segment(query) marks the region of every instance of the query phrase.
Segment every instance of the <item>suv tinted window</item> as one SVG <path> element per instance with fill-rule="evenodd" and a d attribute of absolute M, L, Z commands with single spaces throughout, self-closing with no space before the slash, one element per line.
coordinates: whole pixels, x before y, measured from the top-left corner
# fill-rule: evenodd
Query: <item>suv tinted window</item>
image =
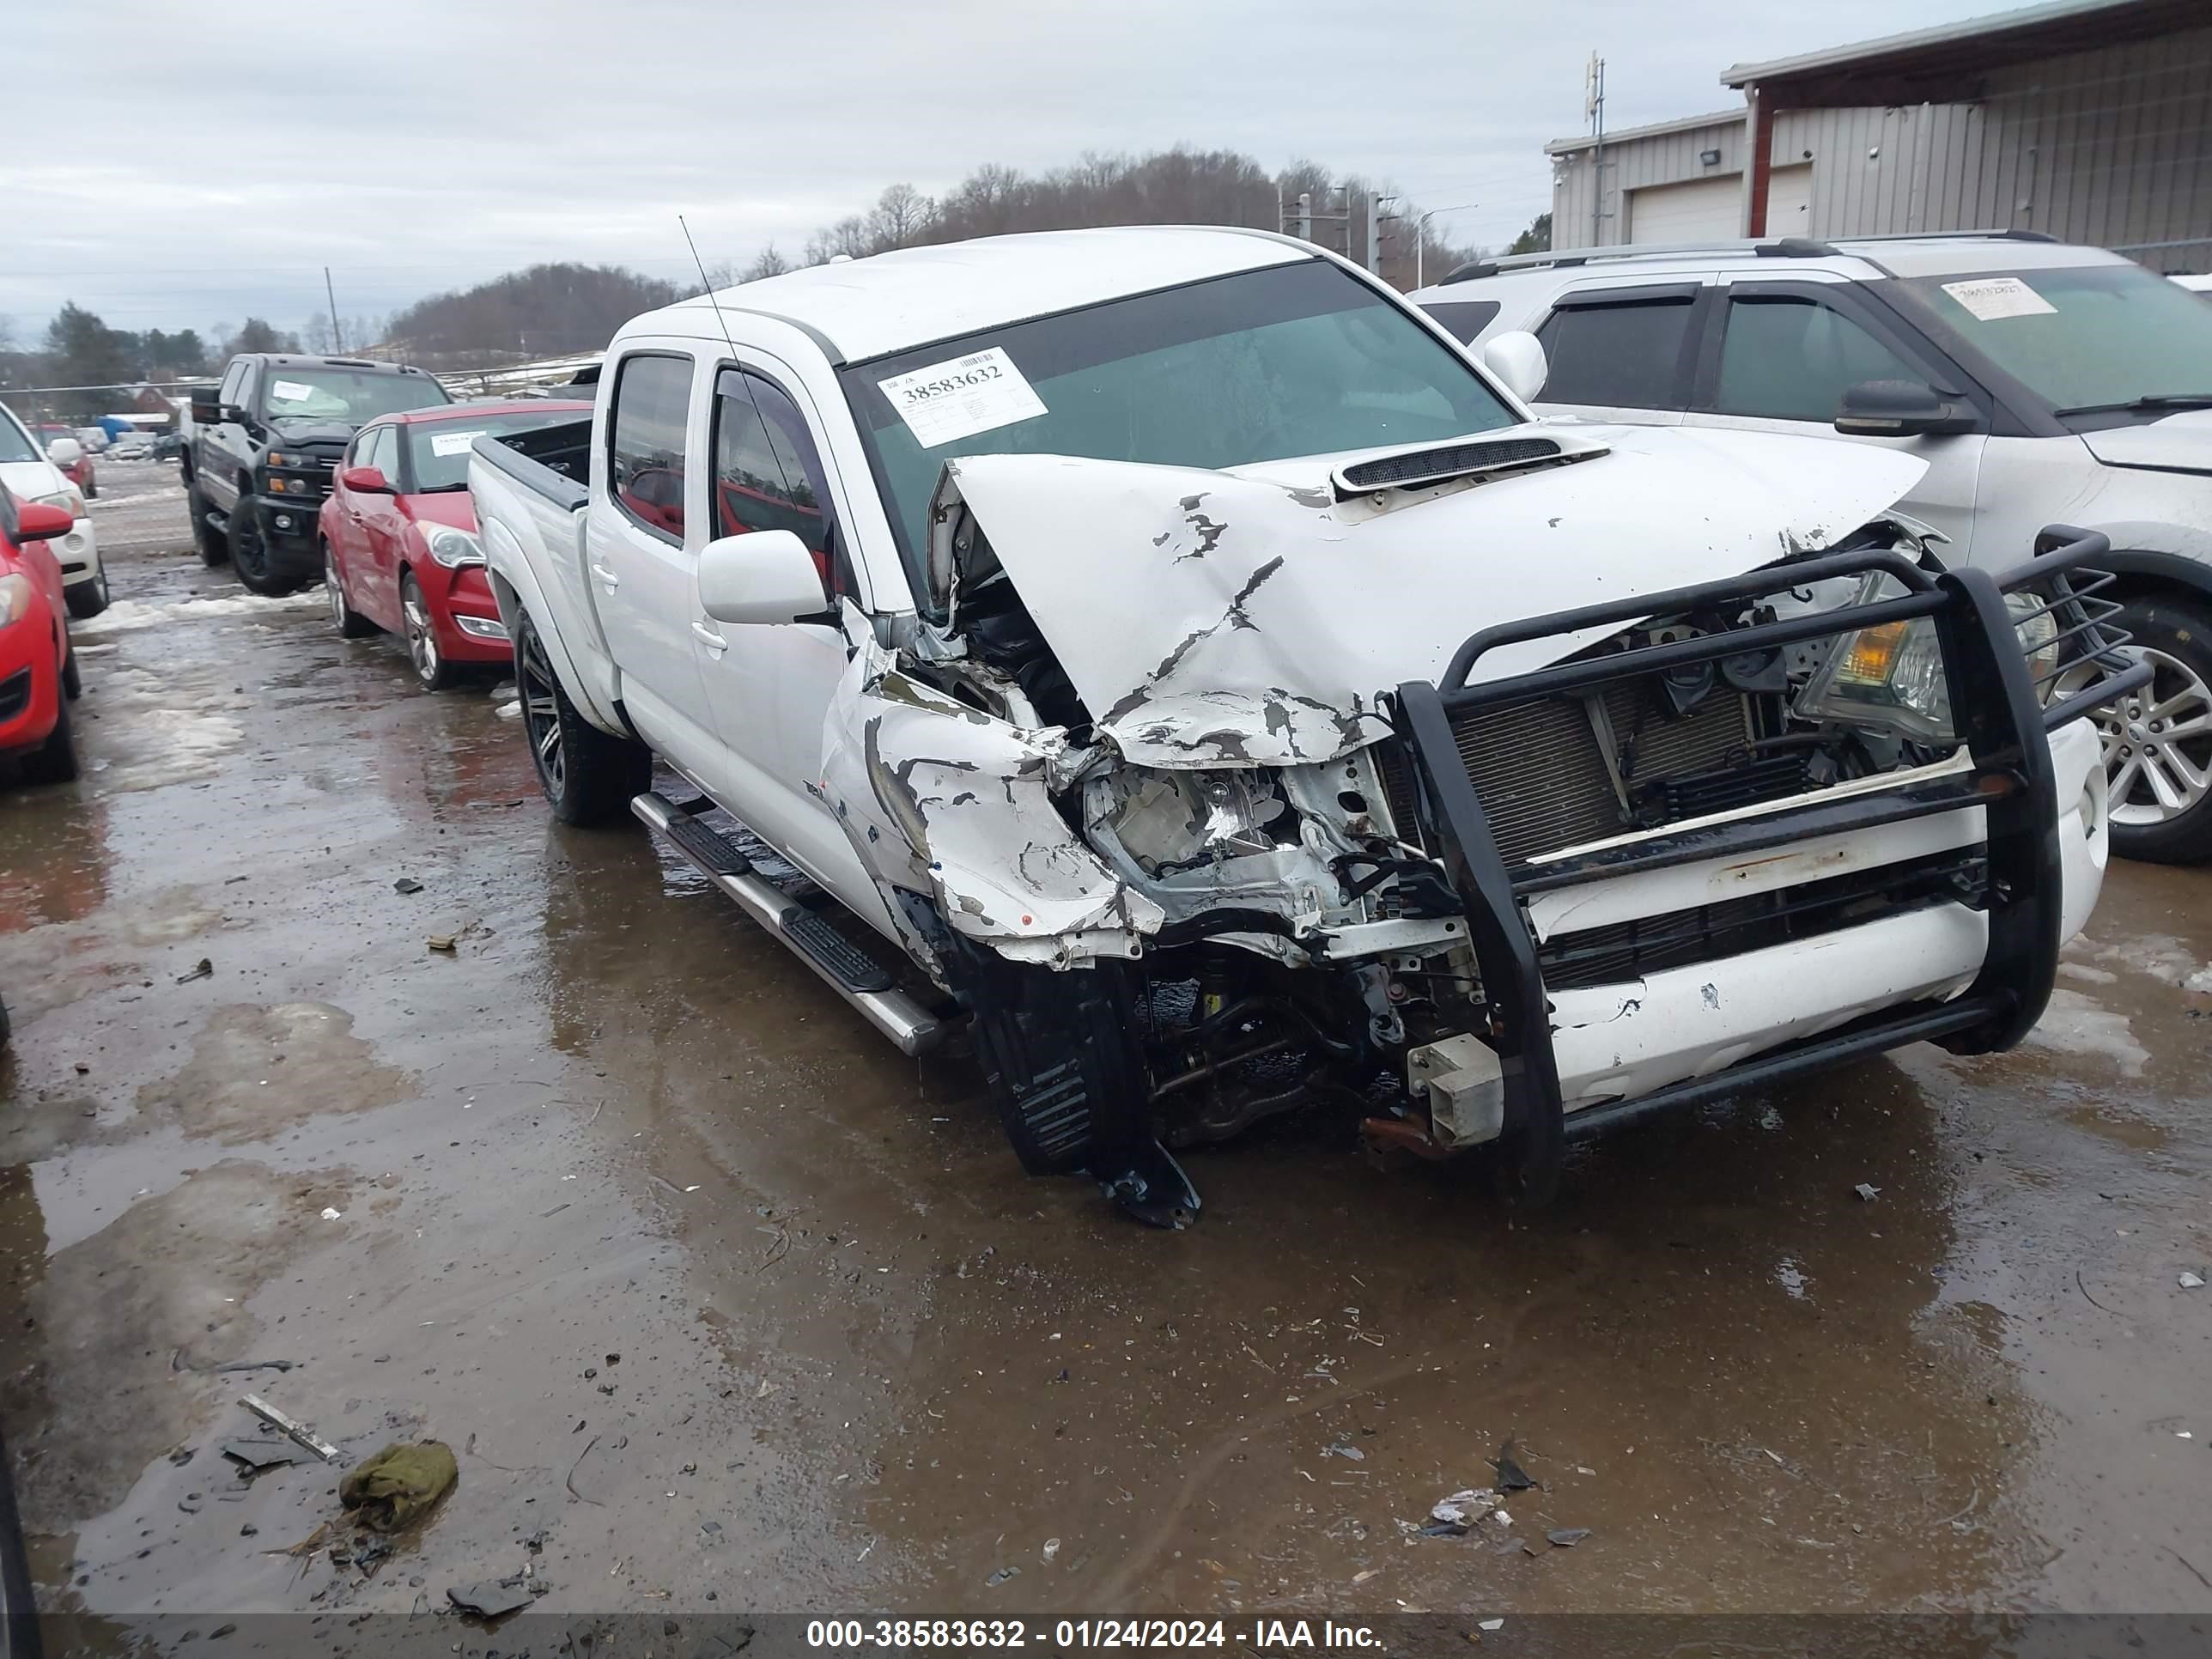
<path fill-rule="evenodd" d="M 1485 301 L 1425 302 L 1423 308 L 1462 343 L 1471 343 L 1497 314 L 1500 307 L 1499 302 Z"/>
<path fill-rule="evenodd" d="M 641 354 L 624 360 L 619 369 L 611 413 L 610 447 L 610 483 L 614 498 L 636 523 L 678 544 L 684 535 L 684 448 L 693 366 L 689 358 Z"/>
<path fill-rule="evenodd" d="M 1692 295 L 1616 304 L 1573 306 L 1554 311 L 1538 332 L 1550 368 L 1540 401 L 1644 409 L 1680 409 L 1685 405 L 1678 366 L 1692 308 Z"/>
<path fill-rule="evenodd" d="M 1863 382 L 1884 380 L 1925 380 L 1925 373 L 1907 363 L 1863 328 L 1832 307 L 1806 299 L 1737 295 L 1729 303 L 1714 407 L 1721 414 L 1827 422 L 1836 417 L 1844 390 Z"/>

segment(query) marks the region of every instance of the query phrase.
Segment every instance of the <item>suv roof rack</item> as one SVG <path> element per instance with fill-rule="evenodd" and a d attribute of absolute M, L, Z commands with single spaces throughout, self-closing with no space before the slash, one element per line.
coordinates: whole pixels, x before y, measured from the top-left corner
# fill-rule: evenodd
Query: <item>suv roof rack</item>
<path fill-rule="evenodd" d="M 1609 260 L 1749 253 L 1760 258 L 1813 258 L 1849 255 L 1854 245 L 1898 241 L 1982 239 L 2050 242 L 2057 240 L 2045 233 L 2028 229 L 1987 228 L 1969 230 L 1890 233 L 1838 238 L 1833 241 L 1791 235 L 1771 239 L 1726 239 L 1675 244 L 1627 244 L 1499 257 L 1469 262 L 1453 269 L 1441 281 L 1445 285 L 1513 270 L 1577 266 Z"/>

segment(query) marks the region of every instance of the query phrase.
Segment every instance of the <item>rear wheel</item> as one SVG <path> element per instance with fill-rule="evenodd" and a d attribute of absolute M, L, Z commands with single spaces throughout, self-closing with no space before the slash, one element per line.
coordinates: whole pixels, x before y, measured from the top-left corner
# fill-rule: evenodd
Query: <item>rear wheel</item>
<path fill-rule="evenodd" d="M 187 507 L 195 544 L 205 565 L 211 568 L 228 562 L 230 556 L 228 538 L 209 522 L 207 502 L 194 483 L 187 483 Z"/>
<path fill-rule="evenodd" d="M 332 549 L 325 539 L 322 546 L 324 559 L 324 580 L 333 625 L 343 638 L 361 638 L 378 631 L 375 623 L 352 609 L 346 597 Z"/>
<path fill-rule="evenodd" d="M 107 574 L 103 565 L 91 581 L 80 581 L 64 588 L 64 599 L 69 614 L 74 618 L 84 620 L 97 617 L 108 608 L 110 598 Z"/>
<path fill-rule="evenodd" d="M 2124 858 L 2156 862 L 2187 862 L 2212 858 L 2212 620 L 2194 606 L 2162 599 L 2130 601 L 2112 619 L 2134 636 L 2126 654 L 2153 667 L 2153 681 L 2096 713 L 2109 783 L 2109 818 L 2114 850 Z"/>
<path fill-rule="evenodd" d="M 76 781 L 80 771 L 74 738 L 69 698 L 59 700 L 56 723 L 46 743 L 22 757 L 21 768 L 25 781 L 33 784 L 61 783 Z"/>
<path fill-rule="evenodd" d="M 401 578 L 400 598 L 403 625 L 410 659 L 419 684 L 428 691 L 448 690 L 462 678 L 461 671 L 444 659 L 437 643 L 434 620 L 416 578 L 411 572 L 404 572 Z"/>
<path fill-rule="evenodd" d="M 630 799 L 651 787 L 652 756 L 642 744 L 599 731 L 577 712 L 553 671 L 544 643 L 526 611 L 517 613 L 514 643 L 521 722 L 541 787 L 558 822 L 580 826 L 608 825 L 629 818 Z"/>

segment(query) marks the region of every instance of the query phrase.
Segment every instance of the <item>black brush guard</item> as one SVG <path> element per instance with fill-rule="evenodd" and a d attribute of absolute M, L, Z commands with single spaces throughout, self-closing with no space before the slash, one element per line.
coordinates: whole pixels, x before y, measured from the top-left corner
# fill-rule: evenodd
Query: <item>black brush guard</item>
<path fill-rule="evenodd" d="M 1893 550 L 1845 552 L 1790 562 L 1784 585 L 1774 570 L 1488 628 L 1462 644 L 1438 684 L 1409 681 L 1396 691 L 1396 726 L 1413 766 L 1425 845 L 1437 851 L 1468 920 L 1492 1026 L 1486 1035 L 1501 1061 L 1506 1118 L 1500 1172 L 1512 1196 L 1540 1202 L 1555 1188 L 1566 1144 L 1628 1121 L 1921 1039 L 1963 1054 L 1998 1051 L 2017 1043 L 2042 1014 L 2055 981 L 2063 897 L 2055 781 L 2046 734 L 2149 679 L 2151 669 L 2118 654 L 2128 636 L 2103 621 L 2117 607 L 2090 597 L 2111 578 L 2084 566 L 2110 550 L 2102 534 L 2051 526 L 2037 540 L 2037 557 L 1997 578 L 1977 568 L 1932 573 Z M 1978 805 L 1986 811 L 1988 944 L 1978 974 L 1955 999 L 1904 1005 L 1646 1095 L 1565 1113 L 1536 942 L 1522 907 L 1527 896 L 1555 887 L 1868 829 Z M 1452 734 L 1454 714 L 1589 689 L 1609 682 L 1923 617 L 1934 618 L 1950 693 L 1954 727 L 1972 759 L 1972 769 L 1878 793 L 1802 805 L 1508 869 Z M 1872 574 L 1887 574 L 1906 591 L 1899 596 L 1591 658 L 1469 685 L 1470 674 L 1485 654 L 1504 645 L 1654 617 L 1741 606 L 1787 587 Z M 2047 615 L 2055 620 L 2059 666 L 2035 678 L 2017 630 Z M 2041 693 L 2087 665 L 2097 677 L 2045 705 Z M 2036 588 L 2045 601 L 2029 615 L 2014 616 L 2004 594 Z"/>

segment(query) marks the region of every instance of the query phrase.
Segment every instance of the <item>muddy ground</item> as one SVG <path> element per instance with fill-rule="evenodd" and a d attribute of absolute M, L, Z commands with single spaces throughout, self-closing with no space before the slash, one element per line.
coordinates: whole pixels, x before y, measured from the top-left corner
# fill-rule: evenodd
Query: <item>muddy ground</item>
<path fill-rule="evenodd" d="M 17 1029 L 0 1081 L 0 1407 L 45 1604 L 89 1638 L 149 1613 L 416 1607 L 455 1583 L 532 1571 L 553 1610 L 960 1611 L 2212 1609 L 2212 1292 L 2179 1283 L 2212 1267 L 2212 872 L 2118 866 L 2033 1047 L 1967 1062 L 1923 1047 L 1586 1148 L 1554 1208 L 1509 1217 L 1456 1170 L 1375 1170 L 1334 1123 L 1295 1122 L 1191 1160 L 1208 1212 L 1186 1234 L 1140 1231 L 1080 1186 L 1021 1176 L 964 1060 L 907 1061 L 643 834 L 556 830 L 490 689 L 422 695 L 394 641 L 339 641 L 316 595 L 255 600 L 191 553 L 173 468 L 111 466 L 96 509 L 117 603 L 82 627 L 84 782 L 0 798 L 0 983 Z M 359 1458 L 394 1438 L 434 1434 L 459 1453 L 460 1481 L 438 1516 L 374 1573 L 278 1553 L 336 1513 L 334 1471 L 294 1466 L 241 1483 L 216 1449 L 255 1426 L 235 1401 L 255 1389 Z M 1468 1539 L 1409 1531 L 1511 1437 L 1541 1488 Z"/>

